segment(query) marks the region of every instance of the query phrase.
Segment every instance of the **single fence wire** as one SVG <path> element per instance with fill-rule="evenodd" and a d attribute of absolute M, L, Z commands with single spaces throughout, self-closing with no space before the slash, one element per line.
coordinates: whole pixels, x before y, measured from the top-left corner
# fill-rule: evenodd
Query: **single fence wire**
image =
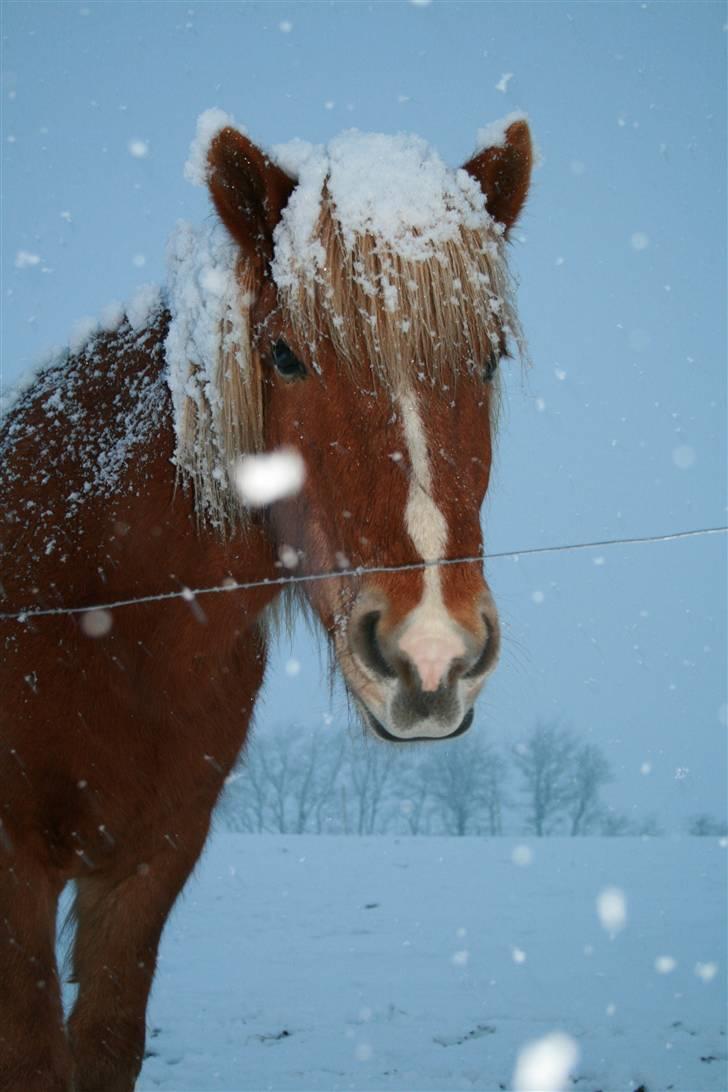
<path fill-rule="evenodd" d="M 183 587 L 177 590 L 74 607 L 63 606 L 23 610 L 14 612 L 0 612 L 0 620 L 24 622 L 41 617 L 85 614 L 96 611 L 108 611 L 124 607 L 181 599 L 191 602 L 202 596 L 263 588 L 278 588 L 286 586 L 307 584 L 329 580 L 360 577 L 366 574 L 385 574 L 424 570 L 428 568 L 470 564 L 482 564 L 484 561 L 587 550 L 623 545 L 627 546 L 668 542 L 683 539 L 728 533 L 728 525 L 681 531 L 660 535 L 629 537 L 495 552 L 469 556 L 399 564 L 337 569 L 308 574 L 292 575 L 242 582 L 229 578 L 218 585 L 196 588 Z"/>

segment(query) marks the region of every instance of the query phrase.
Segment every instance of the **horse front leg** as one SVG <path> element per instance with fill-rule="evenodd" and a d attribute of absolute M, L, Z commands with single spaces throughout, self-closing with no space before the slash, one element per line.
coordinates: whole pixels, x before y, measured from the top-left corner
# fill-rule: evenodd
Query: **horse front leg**
<path fill-rule="evenodd" d="M 77 998 L 67 1024 L 75 1066 L 75 1092 L 131 1092 L 144 1060 L 146 1007 L 156 965 L 158 945 L 166 918 L 200 853 L 208 831 L 209 814 L 193 833 L 138 861 L 131 872 L 88 876 L 78 881 L 75 905 L 76 931 L 73 953 L 73 972 L 79 988 Z"/>
<path fill-rule="evenodd" d="M 63 1025 L 63 1014 L 55 955 L 55 929 L 57 901 L 62 885 L 29 853 L 0 845 L 0 1092 L 68 1092 L 71 1086 L 71 1058 Z"/>

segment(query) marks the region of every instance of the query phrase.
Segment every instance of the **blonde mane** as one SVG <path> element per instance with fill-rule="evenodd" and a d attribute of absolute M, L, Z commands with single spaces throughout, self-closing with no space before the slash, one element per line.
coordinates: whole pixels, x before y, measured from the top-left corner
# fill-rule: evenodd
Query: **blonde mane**
<path fill-rule="evenodd" d="M 389 242 L 367 233 L 346 239 L 330 196 L 324 196 L 315 239 L 321 248 L 320 266 L 313 277 L 306 267 L 297 268 L 295 279 L 286 278 L 278 291 L 279 303 L 300 341 L 315 355 L 317 345 L 328 341 L 341 362 L 358 375 L 369 367 L 376 378 L 395 391 L 413 379 L 456 381 L 460 371 L 483 371 L 492 351 L 499 352 L 502 337 L 513 340 L 521 354 L 525 345 L 513 300 L 513 285 L 505 260 L 503 239 L 492 224 L 489 232 L 461 225 L 456 237 L 431 246 L 427 258 L 409 258 Z"/>
<path fill-rule="evenodd" d="M 452 227 L 445 238 L 434 240 L 410 232 L 404 245 L 372 233 L 346 230 L 324 179 L 314 229 L 308 233 L 306 253 L 291 246 L 286 234 L 287 209 L 276 233 L 272 273 L 277 284 L 279 306 L 295 334 L 296 344 L 306 347 L 315 370 L 319 348 L 327 343 L 352 376 L 396 392 L 415 379 L 427 385 L 457 382 L 459 373 L 483 371 L 489 358 L 507 339 L 522 356 L 526 348 L 515 308 L 513 283 L 507 267 L 503 234 L 484 212 Z M 182 224 L 170 248 L 170 296 L 172 321 L 166 347 L 176 426 L 176 462 L 180 480 L 193 486 L 198 518 L 225 535 L 248 524 L 250 517 L 232 482 L 232 471 L 239 457 L 263 449 L 263 397 L 262 364 L 251 328 L 251 309 L 261 288 L 219 224 L 198 232 Z M 496 391 L 490 402 L 496 411 L 498 400 Z"/>

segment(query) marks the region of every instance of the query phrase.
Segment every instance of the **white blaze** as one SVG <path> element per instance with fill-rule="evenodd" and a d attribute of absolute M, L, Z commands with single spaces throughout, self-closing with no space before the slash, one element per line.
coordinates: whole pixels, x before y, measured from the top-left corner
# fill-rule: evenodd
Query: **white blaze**
<path fill-rule="evenodd" d="M 448 539 L 448 528 L 444 516 L 432 498 L 432 478 L 426 436 L 416 396 L 409 390 L 399 396 L 404 433 L 411 466 L 411 474 L 405 514 L 405 526 L 414 545 L 424 561 L 438 561 L 444 557 Z M 424 570 L 424 591 L 422 599 L 410 617 L 399 647 L 417 667 L 424 691 L 436 690 L 453 659 L 464 654 L 465 645 L 456 630 L 443 602 L 439 567 L 433 565 Z"/>
<path fill-rule="evenodd" d="M 416 396 L 408 390 L 399 399 L 402 412 L 403 428 L 412 470 L 405 516 L 407 530 L 417 550 L 425 560 L 438 560 L 443 557 L 447 545 L 448 529 L 444 517 L 431 496 L 432 482 L 427 442 Z M 439 578 L 439 569 L 434 568 L 425 571 L 434 573 Z"/>

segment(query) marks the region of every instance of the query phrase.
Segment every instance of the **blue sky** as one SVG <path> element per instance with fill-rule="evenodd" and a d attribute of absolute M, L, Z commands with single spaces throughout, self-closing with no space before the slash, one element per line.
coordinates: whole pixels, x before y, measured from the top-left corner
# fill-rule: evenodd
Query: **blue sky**
<path fill-rule="evenodd" d="M 455 165 L 470 156 L 478 127 L 516 108 L 527 110 L 542 159 L 512 253 L 534 368 L 509 373 L 496 468 L 484 514 L 487 546 L 493 551 L 680 530 L 726 523 L 725 139 L 726 7 L 719 3 L 187 3 L 24 3 L 2 4 L 2 369 L 6 385 L 51 344 L 64 344 L 75 321 L 133 293 L 143 281 L 163 281 L 165 240 L 178 217 L 196 221 L 210 214 L 205 194 L 183 181 L 182 169 L 199 111 L 214 105 L 229 111 L 264 145 L 298 137 L 322 142 L 344 128 L 418 132 Z M 668 828 L 701 809 L 724 813 L 726 765 L 726 539 L 711 538 L 490 563 L 487 571 L 506 627 L 503 663 L 478 709 L 477 729 L 497 741 L 515 741 L 539 719 L 556 718 L 604 747 L 618 774 L 608 796 L 620 809 L 658 812 Z M 303 628 L 276 653 L 258 724 L 316 723 L 333 708 L 315 644 Z M 342 697 L 333 696 L 334 723 L 347 717 Z M 283 670 L 290 657 L 301 663 L 297 676 Z"/>

